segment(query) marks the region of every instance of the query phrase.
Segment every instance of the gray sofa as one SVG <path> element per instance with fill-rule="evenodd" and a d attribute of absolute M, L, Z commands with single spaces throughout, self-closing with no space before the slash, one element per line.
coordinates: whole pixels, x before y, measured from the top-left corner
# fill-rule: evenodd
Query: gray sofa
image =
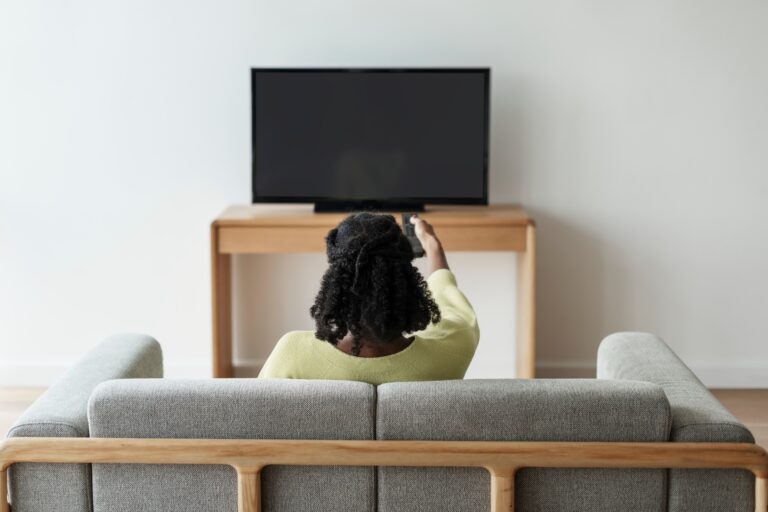
<path fill-rule="evenodd" d="M 82 437 L 111 438 L 428 440 L 703 442 L 755 443 L 751 433 L 722 407 L 659 337 L 642 333 L 619 333 L 604 339 L 598 353 L 598 378 L 573 380 L 477 380 L 397 383 L 375 386 L 356 382 L 236 379 L 174 380 L 162 378 L 162 355 L 157 341 L 142 335 L 122 335 L 106 340 L 33 404 L 10 431 L 9 437 Z M 236 511 L 236 472 L 229 466 L 15 464 L 9 471 L 12 512 Z M 482 469 L 450 468 L 269 466 L 262 475 L 262 508 L 267 511 L 488 511 L 490 476 Z M 515 476 L 516 511 L 754 511 L 754 476 L 743 470 L 545 469 L 521 469 Z"/>

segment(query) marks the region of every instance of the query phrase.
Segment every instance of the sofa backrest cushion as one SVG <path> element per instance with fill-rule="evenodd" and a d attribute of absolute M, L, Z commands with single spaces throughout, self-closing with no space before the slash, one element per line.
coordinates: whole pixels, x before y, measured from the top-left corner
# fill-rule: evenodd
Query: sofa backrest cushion
<path fill-rule="evenodd" d="M 642 382 L 582 380 L 543 380 L 475 380 L 385 384 L 378 387 L 378 398 L 376 431 L 378 439 L 538 441 L 627 441 L 656 442 L 668 440 L 671 421 L 668 402 L 659 386 Z M 665 511 L 665 470 L 539 469 L 522 469 L 516 476 L 515 498 L 517 510 L 534 511 L 583 511 L 608 510 Z M 490 476 L 484 469 L 447 468 L 378 468 L 378 508 L 379 512 L 408 511 L 488 511 Z"/>
<path fill-rule="evenodd" d="M 8 437 L 88 437 L 87 403 L 93 389 L 101 382 L 112 379 L 128 379 L 140 377 L 163 377 L 162 354 L 159 343 L 151 337 L 139 334 L 120 334 L 106 339 L 89 352 L 49 388 L 18 420 L 8 433 Z M 90 466 L 85 464 L 15 464 L 9 470 L 10 497 L 14 512 L 87 512 L 91 510 L 91 489 Z"/>
<path fill-rule="evenodd" d="M 107 382 L 96 389 L 89 402 L 89 419 L 92 437 L 137 438 L 295 439 L 374 440 L 375 388 L 366 383 L 339 381 L 231 379 L 208 380 L 148 380 Z M 201 511 L 236 511 L 236 473 L 228 466 L 113 465 L 93 465 L 93 485 L 94 507 L 97 512 L 124 512 L 139 510 L 160 510 L 164 512 Z M 315 510 L 356 511 L 374 510 L 375 504 L 375 471 L 370 467 L 341 467 L 268 466 L 262 473 L 262 511 L 288 510 L 297 512 Z"/>
<path fill-rule="evenodd" d="M 648 333 L 627 332 L 613 334 L 602 341 L 598 351 L 598 379 L 627 379 L 647 381 L 657 384 L 663 389 L 671 406 L 672 418 L 671 442 L 731 442 L 754 443 L 754 438 L 750 431 L 733 416 L 708 390 L 695 375 L 665 343 L 660 337 Z M 671 470 L 669 480 L 669 512 L 715 512 L 723 510 L 750 512 L 754 510 L 754 476 L 746 470 Z"/>

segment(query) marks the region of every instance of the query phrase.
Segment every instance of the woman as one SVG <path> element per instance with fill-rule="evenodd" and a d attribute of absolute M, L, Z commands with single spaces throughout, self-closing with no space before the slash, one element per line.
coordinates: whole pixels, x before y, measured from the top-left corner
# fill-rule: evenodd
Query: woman
<path fill-rule="evenodd" d="M 409 243 L 393 216 L 359 213 L 348 217 L 328 233 L 326 239 L 329 267 L 322 278 L 320 290 L 310 311 L 316 325 L 316 331 L 291 331 L 280 339 L 261 371 L 260 377 L 365 381 L 374 385 L 396 381 L 459 379 L 463 377 L 475 351 L 479 338 L 479 329 L 473 308 L 457 287 L 455 278 L 448 267 L 444 251 L 431 225 L 415 215 L 410 220 L 415 226 L 415 232 L 425 251 L 428 273 L 426 282 L 412 263 L 414 255 Z"/>

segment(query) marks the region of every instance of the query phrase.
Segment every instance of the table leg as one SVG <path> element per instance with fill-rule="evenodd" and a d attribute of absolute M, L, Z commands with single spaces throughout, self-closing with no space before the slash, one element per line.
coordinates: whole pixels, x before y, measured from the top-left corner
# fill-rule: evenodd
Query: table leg
<path fill-rule="evenodd" d="M 524 252 L 517 253 L 517 295 L 516 299 L 517 307 L 516 323 L 517 327 L 516 346 L 516 378 L 534 378 L 535 374 L 535 317 L 536 247 L 535 226 L 531 221 L 526 228 L 526 248 Z"/>
<path fill-rule="evenodd" d="M 211 228 L 212 300 L 213 358 L 213 377 L 234 377 L 232 358 L 232 320 L 231 255 L 219 253 L 219 247 L 218 227 L 214 224 Z"/>

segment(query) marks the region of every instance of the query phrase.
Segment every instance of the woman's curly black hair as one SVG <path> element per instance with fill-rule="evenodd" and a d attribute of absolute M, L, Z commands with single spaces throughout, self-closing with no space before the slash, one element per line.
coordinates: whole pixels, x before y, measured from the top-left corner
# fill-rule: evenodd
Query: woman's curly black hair
<path fill-rule="evenodd" d="M 362 338 L 384 343 L 399 339 L 402 335 L 424 329 L 430 322 L 437 323 L 440 319 L 440 311 L 432 297 L 422 276 L 412 263 L 414 256 L 411 246 L 393 216 L 367 213 L 360 213 L 349 216 L 327 234 L 326 241 L 329 267 L 322 278 L 320 289 L 309 311 L 316 324 L 316 337 L 336 345 L 349 331 L 353 337 L 353 355 L 359 355 Z"/>

